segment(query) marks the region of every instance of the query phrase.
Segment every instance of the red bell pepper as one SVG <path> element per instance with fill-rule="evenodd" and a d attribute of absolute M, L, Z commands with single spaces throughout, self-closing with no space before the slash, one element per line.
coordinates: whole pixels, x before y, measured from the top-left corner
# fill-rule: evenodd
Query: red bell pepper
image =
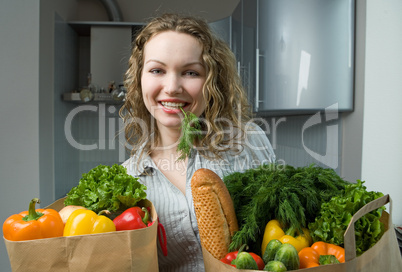
<path fill-rule="evenodd" d="M 244 245 L 238 250 L 240 251 L 236 251 L 228 253 L 225 257 L 220 260 L 222 262 L 231 266 L 236 267 L 236 265 L 232 264 L 232 261 L 237 258 L 237 255 L 245 249 L 246 245 Z M 257 264 L 259 270 L 263 270 L 265 266 L 264 262 L 262 258 L 256 254 L 251 252 L 248 252 L 253 258 Z"/>
<path fill-rule="evenodd" d="M 149 218 L 149 214 L 148 210 L 144 207 L 143 208 L 139 207 L 131 207 L 115 218 L 113 221 L 116 227 L 117 232 L 118 231 L 125 230 L 130 230 L 139 229 L 147 227 L 150 222 Z"/>

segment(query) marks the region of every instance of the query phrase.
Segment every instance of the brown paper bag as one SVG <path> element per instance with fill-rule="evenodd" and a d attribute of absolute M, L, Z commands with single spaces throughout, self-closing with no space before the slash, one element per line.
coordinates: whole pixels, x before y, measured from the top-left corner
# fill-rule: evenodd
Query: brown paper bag
<path fill-rule="evenodd" d="M 354 214 L 348 227 L 344 234 L 345 244 L 345 255 L 346 263 L 327 265 L 317 267 L 295 270 L 302 272 L 391 272 L 402 271 L 402 261 L 396 236 L 393 226 L 390 214 L 392 214 L 392 201 L 388 194 L 367 204 Z M 354 224 L 358 219 L 369 212 L 386 204 L 390 203 L 389 207 L 390 213 L 383 212 L 381 220 L 385 225 L 386 230 L 382 237 L 375 245 L 360 256 L 356 257 L 355 235 Z M 240 270 L 221 262 L 213 257 L 208 251 L 203 248 L 203 254 L 206 272 L 233 272 L 240 271 L 249 272 L 257 270 Z"/>
<path fill-rule="evenodd" d="M 92 271 L 102 272 L 119 271 L 126 272 L 130 271 L 141 272 L 151 272 L 158 271 L 157 244 L 157 215 L 153 205 L 149 200 L 145 200 L 138 203 L 146 207 L 151 207 L 151 217 L 154 222 L 152 226 L 142 229 L 126 231 L 119 231 L 100 234 L 96 234 L 53 238 L 24 241 L 11 241 L 4 239 L 13 272 L 35 272 L 40 271 L 63 272 Z M 58 211 L 64 207 L 64 199 L 60 199 L 47 207 Z"/>
<path fill-rule="evenodd" d="M 345 258 L 346 262 L 356 260 L 356 266 L 354 271 L 363 272 L 390 271 L 402 271 L 402 261 L 396 236 L 392 221 L 392 201 L 389 195 L 386 195 L 367 204 L 354 214 L 344 236 L 345 244 Z M 389 214 L 384 212 L 382 218 L 386 231 L 381 238 L 375 245 L 360 256 L 356 258 L 355 236 L 354 223 L 360 218 L 371 211 L 376 209 L 386 204 L 389 203 Z"/>

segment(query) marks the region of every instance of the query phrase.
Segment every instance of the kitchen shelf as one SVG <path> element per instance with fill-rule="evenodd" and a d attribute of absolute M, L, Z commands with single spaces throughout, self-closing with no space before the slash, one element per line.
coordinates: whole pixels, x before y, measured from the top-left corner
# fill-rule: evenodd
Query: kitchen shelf
<path fill-rule="evenodd" d="M 112 94 L 108 93 L 95 93 L 93 99 L 89 101 L 85 102 L 86 101 L 81 100 L 80 93 L 65 93 L 61 96 L 63 101 L 77 104 L 97 104 L 101 103 L 110 104 L 119 104 L 119 105 L 124 103 L 124 100 L 117 100 L 113 99 Z"/>

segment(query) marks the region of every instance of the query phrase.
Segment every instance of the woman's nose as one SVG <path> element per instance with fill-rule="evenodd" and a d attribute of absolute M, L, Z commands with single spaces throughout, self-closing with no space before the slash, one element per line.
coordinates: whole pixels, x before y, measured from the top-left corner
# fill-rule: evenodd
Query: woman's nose
<path fill-rule="evenodd" d="M 165 92 L 169 94 L 174 94 L 183 92 L 182 91 L 182 84 L 180 76 L 172 73 L 173 74 L 169 74 L 165 79 L 166 79 L 165 84 Z"/>

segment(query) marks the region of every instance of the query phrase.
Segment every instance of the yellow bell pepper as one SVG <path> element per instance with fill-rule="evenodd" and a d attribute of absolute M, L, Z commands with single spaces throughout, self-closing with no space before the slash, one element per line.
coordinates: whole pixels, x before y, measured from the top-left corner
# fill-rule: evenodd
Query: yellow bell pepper
<path fill-rule="evenodd" d="M 63 236 L 70 236 L 79 235 L 100 233 L 116 231 L 116 228 L 112 220 L 107 217 L 103 215 L 99 215 L 92 211 L 83 209 L 78 209 L 71 213 L 67 220 L 65 225 L 64 230 Z"/>
<path fill-rule="evenodd" d="M 285 232 L 282 227 L 279 221 L 274 219 L 275 220 L 270 220 L 267 224 L 265 228 L 263 239 L 261 247 L 262 254 L 264 254 L 266 248 L 268 243 L 273 239 L 277 239 L 283 243 L 287 243 L 291 244 L 295 247 L 298 253 L 302 249 L 311 245 L 312 243 L 312 239 L 307 228 L 302 228 L 304 234 L 300 234 L 295 237 L 296 231 L 295 229 L 291 228 Z"/>

